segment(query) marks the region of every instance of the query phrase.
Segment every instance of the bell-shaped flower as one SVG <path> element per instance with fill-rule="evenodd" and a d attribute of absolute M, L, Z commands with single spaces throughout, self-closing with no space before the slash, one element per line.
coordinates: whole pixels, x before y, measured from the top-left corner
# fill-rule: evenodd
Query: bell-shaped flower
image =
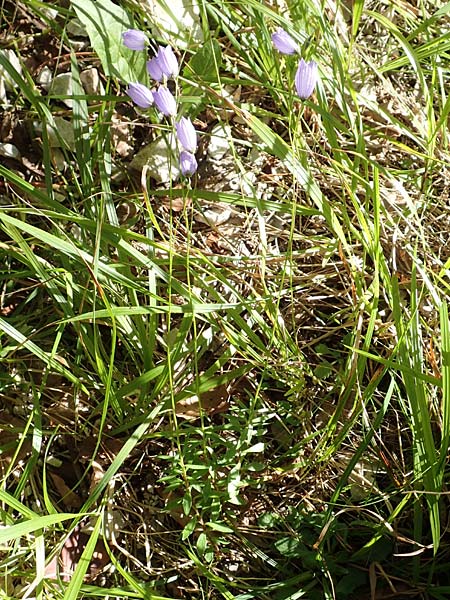
<path fill-rule="evenodd" d="M 183 117 L 176 123 L 176 127 L 177 137 L 182 149 L 190 153 L 195 153 L 197 146 L 197 133 L 192 122 L 189 118 Z"/>
<path fill-rule="evenodd" d="M 148 72 L 153 80 L 160 82 L 164 79 L 164 74 L 161 68 L 160 63 L 157 57 L 154 57 L 148 61 L 147 60 L 146 67 Z"/>
<path fill-rule="evenodd" d="M 144 50 L 146 46 L 147 42 L 147 38 L 146 34 L 142 31 L 134 29 L 130 29 L 122 33 L 122 40 L 124 45 L 128 48 L 132 50 Z"/>
<path fill-rule="evenodd" d="M 160 82 L 165 78 L 169 79 L 174 78 L 178 75 L 179 69 L 177 60 L 175 54 L 170 46 L 164 47 L 159 46 L 156 56 L 151 59 L 147 62 L 147 70 L 153 80 Z"/>
<path fill-rule="evenodd" d="M 294 39 L 284 30 L 279 26 L 276 31 L 272 34 L 271 38 L 274 45 L 276 49 L 280 52 L 284 54 L 295 54 L 298 50 L 298 46 Z"/>
<path fill-rule="evenodd" d="M 152 91 L 144 85 L 140 83 L 130 83 L 127 88 L 126 92 L 133 102 L 138 106 L 145 109 L 150 107 L 154 101 L 154 97 Z"/>
<path fill-rule="evenodd" d="M 173 116 L 177 113 L 176 101 L 174 97 L 168 88 L 164 86 L 160 86 L 157 90 L 153 92 L 154 101 L 158 110 L 166 116 Z"/>
<path fill-rule="evenodd" d="M 178 62 L 176 57 L 171 47 L 169 46 L 163 47 L 159 45 L 156 57 L 160 68 L 163 74 L 169 79 L 174 78 L 178 75 L 179 69 Z"/>
<path fill-rule="evenodd" d="M 196 171 L 198 166 L 197 161 L 194 154 L 183 150 L 180 154 L 179 162 L 181 171 L 184 176 L 189 176 L 193 175 Z"/>
<path fill-rule="evenodd" d="M 308 98 L 314 91 L 318 78 L 318 67 L 316 62 L 312 60 L 307 62 L 302 58 L 299 63 L 295 77 L 295 85 L 298 96 L 302 99 Z"/>

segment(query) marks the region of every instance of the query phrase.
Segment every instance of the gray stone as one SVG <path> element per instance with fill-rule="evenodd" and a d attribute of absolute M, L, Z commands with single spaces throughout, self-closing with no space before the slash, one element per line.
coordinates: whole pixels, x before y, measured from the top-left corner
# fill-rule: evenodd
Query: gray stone
<path fill-rule="evenodd" d="M 49 90 L 49 94 L 57 96 L 71 96 L 73 92 L 73 82 L 71 73 L 61 73 L 54 78 Z M 60 100 L 70 108 L 72 108 L 73 104 L 73 100 L 69 98 L 62 99 Z"/>
<path fill-rule="evenodd" d="M 146 166 L 148 170 L 148 174 L 158 182 L 165 183 L 178 179 L 180 175 L 180 171 L 178 163 L 178 156 L 176 142 L 172 134 L 170 142 L 165 138 L 159 138 L 139 151 L 130 163 L 130 167 L 135 170 L 141 171 Z"/>

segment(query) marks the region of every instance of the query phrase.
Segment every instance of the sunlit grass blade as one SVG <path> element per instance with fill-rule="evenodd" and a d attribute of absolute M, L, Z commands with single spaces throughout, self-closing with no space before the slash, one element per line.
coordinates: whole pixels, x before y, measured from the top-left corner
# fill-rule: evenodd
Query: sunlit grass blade
<path fill-rule="evenodd" d="M 394 276 L 392 284 L 394 306 L 393 306 L 399 344 L 397 355 L 400 363 L 409 366 L 411 370 L 403 372 L 403 380 L 405 388 L 405 398 L 409 407 L 414 446 L 414 471 L 416 480 L 421 483 L 427 493 L 425 497 L 429 510 L 430 527 L 434 546 L 434 553 L 438 551 L 440 540 L 440 527 L 439 504 L 440 478 L 437 469 L 437 460 L 436 445 L 432 432 L 427 387 L 415 374 L 423 372 L 423 358 L 421 342 L 421 331 L 418 310 L 418 297 L 420 292 L 418 288 L 414 269 L 411 278 L 411 313 L 405 315 L 401 306 L 399 286 Z"/>

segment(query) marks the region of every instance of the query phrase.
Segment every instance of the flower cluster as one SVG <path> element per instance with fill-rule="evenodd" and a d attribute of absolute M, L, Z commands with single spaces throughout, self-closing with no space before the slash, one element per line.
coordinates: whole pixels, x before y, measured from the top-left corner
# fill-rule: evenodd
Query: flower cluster
<path fill-rule="evenodd" d="M 177 113 L 177 106 L 175 98 L 167 86 L 167 80 L 176 78 L 179 71 L 178 61 L 170 45 L 166 47 L 159 46 L 156 55 L 147 62 L 146 67 L 151 78 L 159 84 L 157 89 L 153 91 L 140 82 L 128 83 L 127 94 L 136 105 L 144 109 L 148 109 L 154 104 L 161 113 L 168 117 L 175 117 Z M 179 159 L 180 169 L 184 176 L 191 176 L 197 171 L 197 164 L 195 154 L 197 147 L 197 133 L 190 119 L 182 116 L 179 121 L 175 123 L 177 137 L 181 150 Z M 132 50 L 144 50 L 148 41 L 145 33 L 131 28 L 122 34 L 122 40 L 125 46 Z"/>
<path fill-rule="evenodd" d="M 306 99 L 313 93 L 318 79 L 318 67 L 316 62 L 312 60 L 307 63 L 302 57 L 299 62 L 295 78 L 295 85 L 298 96 L 302 99 Z M 272 41 L 276 49 L 283 54 L 294 54 L 298 52 L 298 46 L 294 39 L 284 30 L 279 27 L 271 36 Z"/>

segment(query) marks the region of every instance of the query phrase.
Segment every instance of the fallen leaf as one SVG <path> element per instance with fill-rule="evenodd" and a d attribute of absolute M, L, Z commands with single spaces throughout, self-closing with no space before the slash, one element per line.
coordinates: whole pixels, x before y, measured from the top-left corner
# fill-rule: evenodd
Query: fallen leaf
<path fill-rule="evenodd" d="M 208 416 L 226 411 L 229 407 L 227 386 L 224 384 L 201 394 L 200 399 L 196 394 L 190 397 L 180 401 L 176 405 L 176 413 L 177 417 L 182 417 L 188 419 L 198 419 L 202 413 Z"/>
<path fill-rule="evenodd" d="M 162 205 L 166 208 L 176 213 L 182 211 L 192 205 L 192 200 L 189 198 L 183 198 L 181 197 L 177 198 L 164 197 L 162 200 Z"/>
<path fill-rule="evenodd" d="M 90 481 L 90 485 L 89 494 L 93 493 L 92 492 L 100 482 L 103 478 L 104 474 L 104 470 L 101 465 L 97 462 L 96 461 L 92 461 L 92 473 Z"/>
<path fill-rule="evenodd" d="M 61 502 L 68 508 L 78 509 L 82 505 L 82 501 L 79 495 L 72 491 L 61 476 L 49 470 L 49 475 L 51 478 L 54 486 L 59 494 L 61 498 Z"/>
<path fill-rule="evenodd" d="M 61 551 L 60 557 L 54 557 L 45 568 L 45 576 L 50 579 L 57 579 L 57 566 L 59 561 L 61 579 L 66 582 L 70 581 L 90 536 L 82 532 L 82 525 L 77 525 L 67 538 Z M 108 564 L 109 559 L 104 542 L 98 539 L 87 573 L 85 577 L 85 581 L 90 581 L 96 577 L 104 568 Z"/>

